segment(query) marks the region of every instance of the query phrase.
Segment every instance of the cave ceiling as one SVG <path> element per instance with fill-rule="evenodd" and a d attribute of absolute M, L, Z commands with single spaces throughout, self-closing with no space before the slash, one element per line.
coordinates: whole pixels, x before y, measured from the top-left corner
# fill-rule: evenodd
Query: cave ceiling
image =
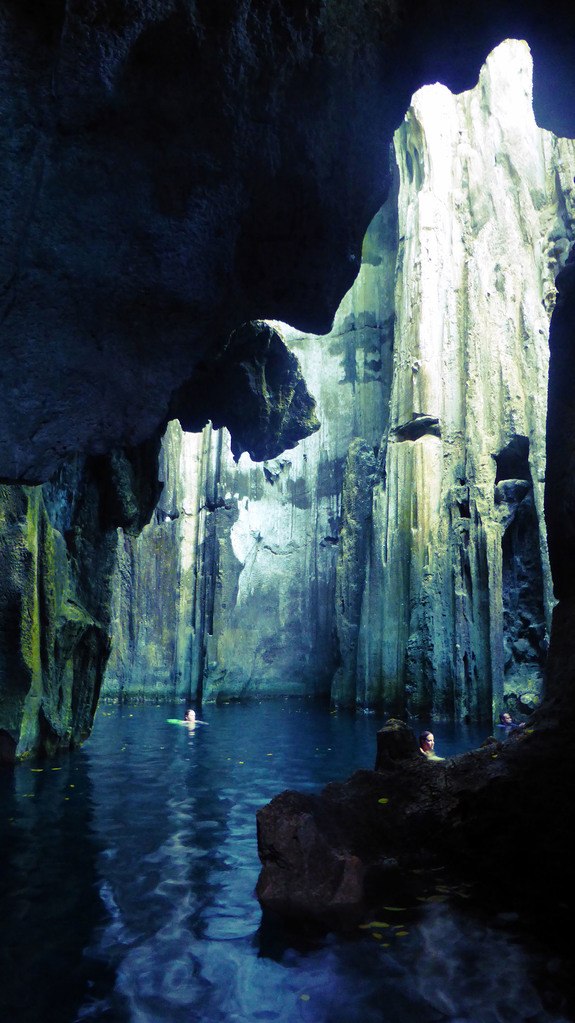
<path fill-rule="evenodd" d="M 575 77 L 570 54 L 575 15 L 561 18 L 542 2 L 404 2 L 394 0 L 154 0 L 4 0 L 0 4 L 2 174 L 0 178 L 2 237 L 0 280 L 1 340 L 0 479 L 33 483 L 48 479 L 69 455 L 141 444 L 174 414 L 198 428 L 207 417 L 225 422 L 217 381 L 230 333 L 245 321 L 271 317 L 317 333 L 327 332 L 338 304 L 358 270 L 363 233 L 387 193 L 387 148 L 414 92 L 420 85 L 439 79 L 455 91 L 473 86 L 486 54 L 506 36 L 527 38 L 535 60 L 534 102 L 539 123 L 561 134 L 575 134 Z M 233 372 L 226 363 L 226 402 L 231 399 Z M 198 399 L 198 379 L 201 411 L 184 405 Z"/>

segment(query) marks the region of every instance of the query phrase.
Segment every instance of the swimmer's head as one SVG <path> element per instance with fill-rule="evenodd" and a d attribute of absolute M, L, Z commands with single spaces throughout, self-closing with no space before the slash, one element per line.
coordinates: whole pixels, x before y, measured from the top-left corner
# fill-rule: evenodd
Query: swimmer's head
<path fill-rule="evenodd" d="M 196 717 L 195 713 L 193 709 L 188 709 L 185 714 L 184 720 L 191 723 L 195 722 Z"/>

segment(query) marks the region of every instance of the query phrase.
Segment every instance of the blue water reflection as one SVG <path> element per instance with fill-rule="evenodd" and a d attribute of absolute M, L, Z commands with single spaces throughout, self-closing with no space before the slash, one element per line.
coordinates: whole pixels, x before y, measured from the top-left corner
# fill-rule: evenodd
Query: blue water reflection
<path fill-rule="evenodd" d="M 23 900 L 50 884 L 49 920 L 55 915 L 71 947 L 63 950 L 44 933 L 42 969 L 48 977 L 55 957 L 78 978 L 73 999 L 56 994 L 55 1015 L 44 1015 L 33 1002 L 8 1018 L 23 1023 L 33 1019 L 98 1020 L 120 1023 L 250 1023 L 267 1020 L 282 1023 L 407 1023 L 448 1019 L 462 1023 L 546 1023 L 556 1018 L 545 1011 L 529 979 L 526 955 L 499 929 L 486 928 L 443 904 L 403 910 L 376 930 L 345 937 L 291 934 L 262 920 L 253 892 L 259 869 L 256 846 L 255 810 L 284 788 L 312 791 L 374 763 L 376 732 L 381 723 L 375 716 L 334 715 L 309 702 L 280 702 L 205 708 L 207 724 L 193 729 L 168 723 L 182 708 L 101 706 L 91 740 L 58 771 L 46 766 L 37 775 L 25 764 L 16 770 L 16 788 L 3 793 L 2 817 L 20 838 L 5 861 L 4 882 L 17 884 Z M 483 740 L 484 733 L 458 735 L 434 726 L 439 752 L 445 756 Z M 41 845 L 31 862 L 37 875 L 33 880 L 23 872 L 28 837 Z M 37 909 L 31 941 L 40 943 L 42 908 Z M 17 900 L 9 925 L 17 933 L 21 905 Z M 84 914 L 78 908 L 83 884 Z"/>

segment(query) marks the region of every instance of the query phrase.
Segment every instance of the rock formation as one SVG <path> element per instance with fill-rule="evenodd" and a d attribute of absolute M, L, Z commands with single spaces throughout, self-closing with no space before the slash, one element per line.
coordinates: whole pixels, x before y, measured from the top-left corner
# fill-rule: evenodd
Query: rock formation
<path fill-rule="evenodd" d="M 400 174 L 399 233 L 394 360 L 389 429 L 381 448 L 385 450 L 383 480 L 374 487 L 374 527 L 357 672 L 359 698 L 382 699 L 388 709 L 475 719 L 491 718 L 492 707 L 513 693 L 538 698 L 552 603 L 543 510 L 549 317 L 554 306 L 554 277 L 565 261 L 573 235 L 575 147 L 536 128 L 531 107 L 531 63 L 524 43 L 506 42 L 489 56 L 475 89 L 456 98 L 439 84 L 417 93 L 395 142 Z"/>
<path fill-rule="evenodd" d="M 564 44 L 570 30 L 565 18 L 550 18 L 542 0 L 460 1 L 435 10 L 419 0 L 390 5 L 368 0 L 359 11 L 351 0 L 264 3 L 234 0 L 216 8 L 207 0 L 90 0 L 85 4 L 3 0 L 0 10 L 0 53 L 3 71 L 2 118 L 2 401 L 0 405 L 0 478 L 23 483 L 45 482 L 71 454 L 96 453 L 137 444 L 153 435 L 168 417 L 173 393 L 199 375 L 204 380 L 207 405 L 219 406 L 216 364 L 232 330 L 252 318 L 275 317 L 305 329 L 328 330 L 337 303 L 357 273 L 361 239 L 386 190 L 382 155 L 414 91 L 427 81 L 440 80 L 455 89 L 470 87 L 487 52 L 508 34 L 531 39 L 542 70 L 536 93 L 544 123 L 570 130 L 575 86 Z"/>
<path fill-rule="evenodd" d="M 0 620 L 3 626 L 0 636 L 0 761 L 10 762 L 31 753 L 47 754 L 77 745 L 90 733 L 110 646 L 110 586 L 116 559 L 117 527 L 138 532 L 148 518 L 158 498 L 159 488 L 154 480 L 157 446 L 156 442 L 106 456 L 72 460 L 51 483 L 40 487 L 0 486 Z"/>
<path fill-rule="evenodd" d="M 107 692 L 221 698 L 279 693 L 330 694 L 335 705 L 378 705 L 393 712 L 489 720 L 494 706 L 538 703 L 553 599 L 542 510 L 545 469 L 545 429 L 549 318 L 555 301 L 554 278 L 573 238 L 575 146 L 536 128 L 531 105 L 531 60 L 524 43 L 507 42 L 491 54 L 473 91 L 454 97 L 443 85 L 428 86 L 417 94 L 395 139 L 398 184 L 366 234 L 359 277 L 338 311 L 332 333 L 320 339 L 283 328 L 318 404 L 320 431 L 280 458 L 256 466 L 243 456 L 236 470 L 227 441 L 207 428 L 203 440 L 179 439 L 173 425 L 163 459 L 165 478 L 177 477 L 179 458 L 184 476 L 163 495 L 155 520 L 139 539 L 127 539 L 119 580 L 116 644 L 108 670 Z M 161 610 L 155 607 L 153 594 L 162 593 Z"/>
<path fill-rule="evenodd" d="M 536 109 L 545 124 L 573 134 L 575 76 L 570 65 L 568 18 L 550 18 L 541 0 L 474 3 L 468 0 L 436 10 L 415 0 L 390 7 L 371 0 L 361 7 L 347 2 L 301 4 L 232 2 L 216 12 L 212 4 L 135 1 L 37 4 L 3 0 L 0 11 L 0 48 L 3 71 L 3 171 L 0 198 L 3 220 L 1 320 L 0 480 L 26 486 L 54 479 L 59 471 L 80 478 L 83 460 L 111 472 L 110 487 L 99 477 L 103 493 L 116 490 L 115 453 L 152 443 L 172 414 L 198 429 L 208 417 L 227 422 L 219 397 L 219 370 L 231 377 L 229 338 L 239 325 L 272 315 L 307 329 L 327 329 L 340 295 L 356 275 L 362 233 L 388 188 L 386 147 L 415 88 L 437 78 L 456 90 L 470 86 L 486 53 L 506 34 L 529 37 L 536 56 Z M 0 647 L 9 651 L 1 686 L 28 693 L 29 668 L 15 680 L 14 609 L 28 583 L 22 579 L 4 600 Z M 19 568 L 20 535 L 29 514 L 22 509 L 3 518 L 1 539 L 7 578 Z M 68 568 L 93 575 L 69 585 L 91 592 L 99 572 L 67 549 Z M 9 716 L 8 747 L 19 746 L 18 726 Z M 57 606 L 64 606 L 65 583 L 59 575 Z M 17 493 L 4 496 L 9 508 L 20 500 Z M 352 628 L 350 649 L 341 656 L 356 656 Z M 105 520 L 104 534 L 122 516 Z M 370 444 L 368 428 L 358 432 Z"/>
<path fill-rule="evenodd" d="M 263 907 L 285 917 L 341 927 L 356 923 L 367 913 L 379 920 L 380 907 L 427 897 L 433 890 L 433 870 L 444 869 L 445 893 L 456 891 L 463 880 L 473 886 L 465 892 L 483 906 L 518 910 L 525 925 L 542 928 L 550 945 L 557 939 L 559 947 L 570 926 L 571 891 L 568 882 L 572 866 L 567 831 L 574 814 L 569 793 L 572 785 L 573 753 L 568 747 L 560 768 L 549 764 L 549 753 L 554 747 L 553 731 L 540 718 L 532 730 L 443 762 L 427 762 L 419 752 L 413 734 L 403 725 L 406 736 L 401 744 L 393 733 L 387 758 L 382 753 L 385 737 L 379 732 L 378 770 L 357 772 L 345 783 L 331 783 L 319 796 L 286 791 L 258 812 L 258 845 L 262 868 L 256 891 Z"/>
<path fill-rule="evenodd" d="M 205 699 L 268 695 L 327 695 L 338 664 L 335 606 L 336 571 L 341 523 L 341 495 L 344 477 L 352 479 L 345 467 L 352 438 L 361 435 L 368 462 L 374 463 L 373 451 L 379 443 L 389 400 L 393 330 L 393 295 L 397 232 L 395 203 L 389 203 L 375 217 L 364 243 L 364 258 L 358 279 L 338 311 L 333 331 L 324 338 L 309 337 L 280 324 L 301 366 L 307 385 L 316 398 L 320 429 L 278 458 L 255 464 L 245 453 L 235 465 L 227 432 L 205 427 L 202 439 L 182 433 L 171 423 L 162 458 L 163 494 L 154 520 L 137 539 L 127 538 L 117 579 L 112 652 L 105 681 L 108 695 L 199 697 Z M 153 606 L 153 592 L 162 594 L 161 607 Z"/>

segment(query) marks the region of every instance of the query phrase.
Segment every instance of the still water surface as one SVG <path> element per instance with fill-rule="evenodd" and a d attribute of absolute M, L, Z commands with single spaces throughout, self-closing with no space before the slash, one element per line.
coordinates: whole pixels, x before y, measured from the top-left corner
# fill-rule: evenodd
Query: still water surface
<path fill-rule="evenodd" d="M 16 1023 L 68 1023 L 98 1020 L 116 1023 L 402 1023 L 449 1020 L 453 1023 L 546 1023 L 564 1018 L 544 1006 L 531 982 L 529 957 L 501 926 L 487 927 L 445 902 L 391 911 L 381 927 L 349 936 L 303 937 L 263 923 L 253 892 L 259 871 L 254 812 L 284 787 L 315 792 L 330 780 L 346 778 L 356 768 L 374 766 L 377 717 L 337 715 L 303 701 L 276 702 L 204 708 L 206 724 L 191 730 L 166 720 L 183 714 L 181 707 L 100 707 L 92 737 L 83 749 L 54 763 L 25 764 L 0 776 L 1 1019 Z M 480 743 L 486 734 L 435 725 L 437 751 L 445 756 Z"/>

